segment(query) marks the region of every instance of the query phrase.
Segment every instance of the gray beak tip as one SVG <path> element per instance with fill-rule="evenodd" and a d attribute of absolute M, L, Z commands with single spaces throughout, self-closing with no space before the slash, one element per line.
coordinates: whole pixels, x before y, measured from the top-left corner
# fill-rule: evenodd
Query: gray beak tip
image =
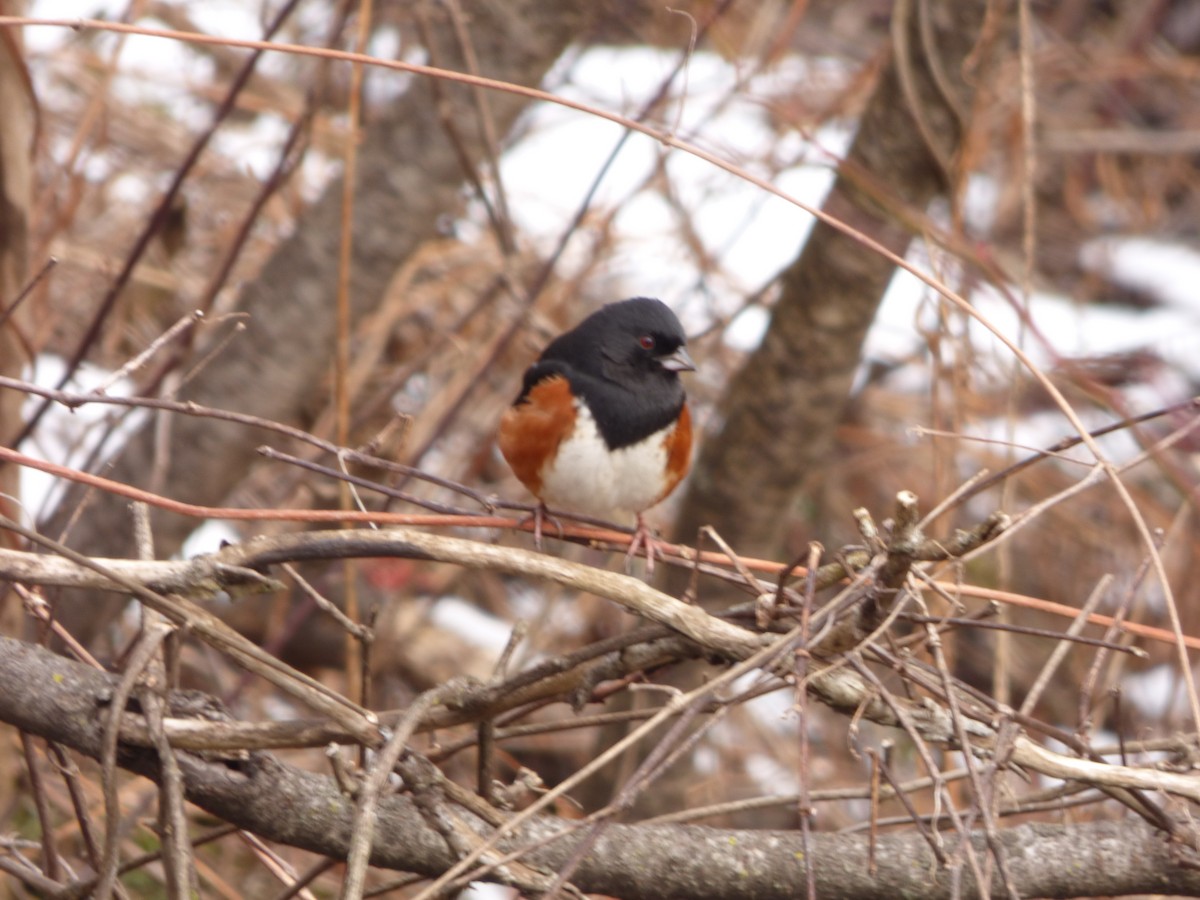
<path fill-rule="evenodd" d="M 668 370 L 677 372 L 686 371 L 695 371 L 696 365 L 684 347 L 680 347 L 675 352 L 661 360 L 661 365 Z"/>

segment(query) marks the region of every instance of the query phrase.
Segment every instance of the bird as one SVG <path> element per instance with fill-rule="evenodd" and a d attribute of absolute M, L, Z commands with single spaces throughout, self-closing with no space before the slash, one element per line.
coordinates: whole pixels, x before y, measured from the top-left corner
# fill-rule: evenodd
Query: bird
<path fill-rule="evenodd" d="M 693 437 L 690 412 L 680 374 L 697 368 L 686 348 L 686 335 L 677 317 L 666 304 L 655 298 L 637 297 L 605 305 L 550 342 L 524 375 L 520 393 L 501 419 L 496 443 L 515 475 L 539 501 L 534 514 L 535 545 L 540 547 L 541 523 L 549 508 L 614 521 L 636 520 L 635 534 L 625 558 L 627 567 L 641 545 L 646 549 L 647 574 L 653 574 L 655 546 L 642 514 L 670 495 L 690 469 Z"/>

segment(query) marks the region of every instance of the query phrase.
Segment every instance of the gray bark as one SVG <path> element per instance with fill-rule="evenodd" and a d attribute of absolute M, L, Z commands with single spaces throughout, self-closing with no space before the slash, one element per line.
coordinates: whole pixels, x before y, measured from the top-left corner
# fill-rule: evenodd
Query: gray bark
<path fill-rule="evenodd" d="M 733 379 L 721 403 L 721 430 L 704 441 L 674 533 L 678 540 L 691 542 L 700 526 L 712 525 L 742 554 L 770 557 L 778 555 L 794 510 L 832 448 L 834 431 L 843 417 L 867 332 L 895 270 L 891 262 L 832 226 L 818 222 L 797 259 L 780 276 L 781 293 L 764 340 Z M 904 17 L 903 40 L 895 42 L 823 210 L 902 256 L 928 203 L 946 191 L 961 132 L 959 112 L 969 106 L 970 92 L 961 70 L 978 37 L 986 4 L 973 2 L 898 3 L 892 15 Z M 920 10 L 934 18 L 930 47 L 921 42 L 917 18 Z"/>
<path fill-rule="evenodd" d="M 815 869 L 817 895 L 823 898 L 951 897 L 957 875 L 961 896 L 979 896 L 968 867 L 940 868 L 922 837 L 912 832 L 879 834 L 871 875 L 866 834 L 814 833 L 806 853 L 799 832 L 738 830 L 676 825 L 610 825 L 603 831 L 574 875 L 573 882 L 584 891 L 624 898 L 791 898 L 804 895 L 806 859 Z M 998 832 L 1016 893 L 1024 897 L 1072 897 L 1164 893 L 1200 896 L 1200 873 L 1181 850 L 1137 820 L 1072 824 L 1023 824 Z M 350 843 L 354 799 L 342 794 L 332 776 L 316 775 L 282 763 L 267 753 L 254 753 L 238 761 L 208 761 L 185 751 L 176 751 L 188 800 L 222 819 L 267 839 L 342 859 Z M 94 758 L 100 755 L 108 701 L 115 689 L 117 677 L 59 657 L 42 648 L 0 636 L 0 720 Z M 435 876 L 455 861 L 452 853 L 407 796 L 395 795 L 383 799 L 372 854 L 372 864 Z M 548 816 L 536 820 L 502 845 L 509 850 L 559 834 L 565 836 L 523 858 L 550 871 L 565 865 L 587 830 L 569 831 L 576 823 Z M 124 768 L 153 779 L 160 778 L 158 761 L 152 750 L 122 744 L 119 761 Z M 958 861 L 956 834 L 942 831 L 947 858 Z M 977 854 L 987 853 L 981 832 L 970 836 Z M 996 897 L 1011 896 L 997 881 L 987 893 Z M 195 697 L 169 699 L 195 709 Z"/>
<path fill-rule="evenodd" d="M 332 369 L 343 181 L 337 179 L 302 217 L 294 233 L 280 244 L 258 278 L 246 287 L 238 307 L 250 316 L 248 330 L 200 373 L 181 398 L 291 424 L 305 425 L 313 389 Z M 483 133 L 471 92 L 445 82 L 435 86 L 419 78 L 381 119 L 368 125 L 360 150 L 354 208 L 351 301 L 354 320 L 368 314 L 379 301 L 395 269 L 426 239 L 435 236 L 439 217 L 458 213 L 465 176 L 455 144 L 445 135 L 440 116 L 456 122 L 460 147 L 475 162 L 484 157 Z M 255 431 L 206 419 L 179 416 L 171 425 L 169 447 L 157 449 L 152 421 L 129 441 L 107 477 L 143 486 L 159 452 L 167 453 L 166 482 L 154 487 L 169 497 L 196 504 L 219 505 L 250 469 L 263 436 Z M 557 4 L 534 0 L 500 4 L 471 0 L 461 3 L 480 74 L 535 87 L 570 42 L 583 32 L 595 11 L 591 4 Z M 68 543 L 95 556 L 133 556 L 126 500 L 99 494 L 70 534 Z M 85 644 L 122 604 L 105 598 L 84 603 L 76 595 L 57 605 L 60 619 Z M 431 30 L 432 57 L 443 67 L 467 71 L 450 22 L 438 21 Z M 159 557 L 174 552 L 196 521 L 155 513 L 154 531 Z M 505 135 L 529 101 L 509 94 L 485 93 L 497 134 Z M 73 491 L 45 529 L 56 537 L 84 492 Z"/>

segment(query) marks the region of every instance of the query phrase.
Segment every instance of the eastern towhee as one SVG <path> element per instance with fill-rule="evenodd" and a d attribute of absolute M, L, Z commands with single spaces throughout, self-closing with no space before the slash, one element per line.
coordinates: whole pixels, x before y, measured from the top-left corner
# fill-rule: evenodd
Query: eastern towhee
<path fill-rule="evenodd" d="M 641 514 L 671 493 L 690 468 L 692 437 L 691 421 L 679 373 L 696 368 L 685 348 L 686 336 L 674 313 L 658 299 L 639 297 L 606 305 L 554 340 L 525 373 L 521 393 L 502 419 L 498 436 L 499 448 L 517 477 L 540 500 L 535 519 L 535 539 L 540 542 L 541 518 L 547 506 L 608 520 L 636 518 L 637 528 L 627 559 L 644 543 L 649 573 L 653 570 L 654 547 Z"/>

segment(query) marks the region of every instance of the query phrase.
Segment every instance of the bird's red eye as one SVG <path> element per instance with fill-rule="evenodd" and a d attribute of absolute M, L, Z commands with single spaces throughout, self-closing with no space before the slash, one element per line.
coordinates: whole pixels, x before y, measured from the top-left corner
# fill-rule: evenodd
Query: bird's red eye
<path fill-rule="evenodd" d="M 647 350 L 653 350 L 655 346 L 655 341 L 653 337 L 649 335 L 645 335 L 639 338 L 639 344 L 642 349 Z"/>

